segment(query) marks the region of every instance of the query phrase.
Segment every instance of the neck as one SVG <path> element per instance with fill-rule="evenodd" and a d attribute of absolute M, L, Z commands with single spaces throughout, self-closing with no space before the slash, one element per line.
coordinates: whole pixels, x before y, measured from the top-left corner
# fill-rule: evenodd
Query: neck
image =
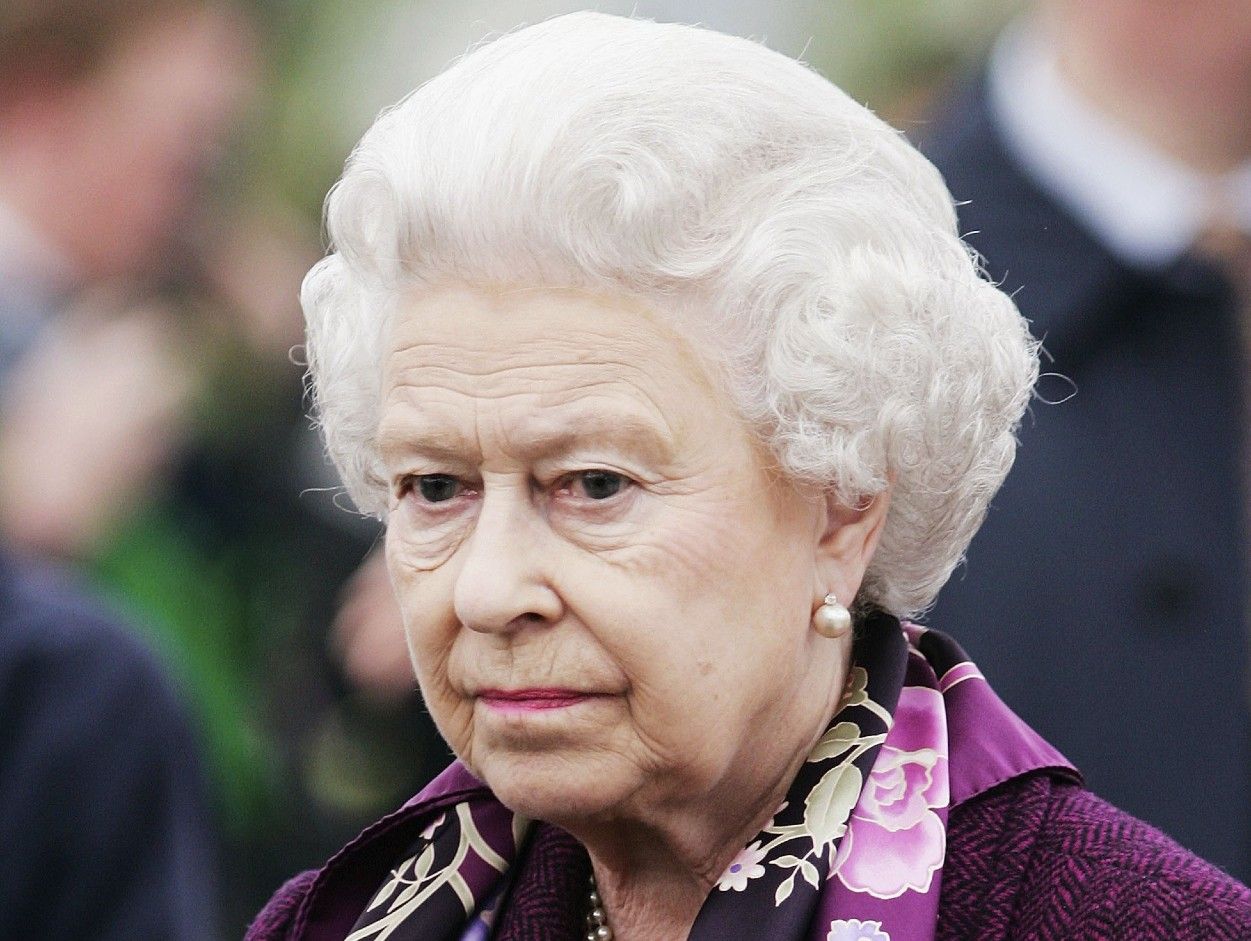
<path fill-rule="evenodd" d="M 641 941 L 648 938 L 657 941 L 682 941 L 686 939 L 712 885 L 676 860 L 653 859 L 652 864 L 624 869 L 602 861 L 593 854 L 592 859 L 597 889 L 615 941 Z"/>
<path fill-rule="evenodd" d="M 614 820 L 577 825 L 563 824 L 589 851 L 599 894 L 616 941 L 681 941 L 686 938 L 707 896 L 744 846 L 767 824 L 783 801 L 791 783 L 827 725 L 836 703 L 831 701 L 826 718 L 811 739 L 760 792 L 760 798 L 744 806 L 742 780 L 726 784 L 715 792 L 662 813 L 650 813 L 647 822 Z"/>
<path fill-rule="evenodd" d="M 1162 66 L 1152 49 L 1124 49 L 1061 21 L 1052 24 L 1061 74 L 1083 97 L 1164 154 L 1204 175 L 1221 175 L 1251 159 L 1251 124 L 1245 118 L 1251 111 L 1251 71 L 1228 66 L 1225 73 L 1200 61 L 1190 62 L 1191 71 Z"/>

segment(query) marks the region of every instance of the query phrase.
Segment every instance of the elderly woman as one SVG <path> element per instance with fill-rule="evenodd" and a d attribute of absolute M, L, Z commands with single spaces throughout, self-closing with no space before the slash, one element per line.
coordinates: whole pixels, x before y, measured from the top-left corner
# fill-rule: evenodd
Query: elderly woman
<path fill-rule="evenodd" d="M 1010 300 L 984 279 L 956 233 L 951 199 L 934 169 L 886 125 L 805 67 L 750 42 L 690 28 L 579 13 L 516 32 L 473 52 L 380 118 L 357 147 L 327 206 L 333 249 L 304 283 L 313 389 L 329 448 L 357 505 L 387 520 L 386 553 L 420 687 L 431 713 L 459 760 L 411 803 L 371 828 L 321 870 L 288 883 L 252 927 L 251 939 L 774 939 L 778 941 L 922 941 L 929 938 L 1230 938 L 1251 936 L 1251 893 L 1085 790 L 1064 758 L 1020 723 L 948 637 L 901 620 L 924 609 L 954 568 L 1014 457 L 1014 433 L 1036 378 L 1036 346 Z"/>

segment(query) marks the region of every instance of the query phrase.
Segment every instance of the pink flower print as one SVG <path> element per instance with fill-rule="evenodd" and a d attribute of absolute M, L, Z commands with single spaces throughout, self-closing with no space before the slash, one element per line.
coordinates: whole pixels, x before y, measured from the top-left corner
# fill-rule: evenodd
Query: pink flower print
<path fill-rule="evenodd" d="M 766 872 L 761 862 L 767 854 L 761 848 L 761 841 L 756 841 L 742 850 L 725 871 L 718 881 L 718 888 L 722 891 L 742 891 L 746 889 L 749 880 L 762 876 Z"/>
<path fill-rule="evenodd" d="M 908 890 L 926 892 L 945 855 L 945 827 L 933 809 L 945 807 L 949 802 L 946 725 L 942 695 L 936 690 L 917 687 L 903 687 L 892 729 L 878 756 L 843 837 L 832 870 L 848 888 L 884 899 L 896 898 Z"/>
<path fill-rule="evenodd" d="M 863 921 L 856 919 L 839 919 L 832 922 L 826 941 L 891 941 L 889 934 L 881 929 L 881 923 L 877 921 Z"/>

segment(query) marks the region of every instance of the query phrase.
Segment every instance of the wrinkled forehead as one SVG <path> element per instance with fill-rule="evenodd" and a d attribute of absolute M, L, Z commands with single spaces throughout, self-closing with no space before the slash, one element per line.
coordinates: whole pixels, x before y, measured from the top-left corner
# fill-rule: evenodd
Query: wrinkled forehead
<path fill-rule="evenodd" d="M 456 286 L 409 297 L 396 307 L 384 365 L 380 444 L 419 440 L 452 446 L 467 433 L 466 422 L 479 426 L 473 435 L 493 432 L 551 450 L 594 435 L 612 434 L 648 451 L 661 451 L 685 438 L 693 427 L 730 408 L 727 398 L 690 342 L 649 309 L 630 299 L 566 290 L 534 289 L 488 290 Z"/>
<path fill-rule="evenodd" d="M 671 311 L 659 311 L 642 300 L 624 295 L 598 293 L 568 288 L 484 287 L 453 285 L 403 295 L 393 310 L 387 342 L 384 380 L 392 381 L 398 368 L 459 369 L 485 375 L 500 370 L 533 370 L 532 378 L 541 378 L 541 372 L 562 368 L 613 369 L 651 376 L 660 381 L 666 374 L 714 389 L 712 362 L 704 345 Z"/>

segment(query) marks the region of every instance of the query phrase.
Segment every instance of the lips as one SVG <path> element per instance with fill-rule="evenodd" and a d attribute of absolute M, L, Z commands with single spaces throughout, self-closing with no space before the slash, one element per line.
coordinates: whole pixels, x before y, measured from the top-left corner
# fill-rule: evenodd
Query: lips
<path fill-rule="evenodd" d="M 493 708 L 509 711 L 516 710 L 544 710 L 566 708 L 596 698 L 599 694 L 561 688 L 525 688 L 508 690 L 498 689 L 484 689 L 477 694 L 480 701 Z"/>

